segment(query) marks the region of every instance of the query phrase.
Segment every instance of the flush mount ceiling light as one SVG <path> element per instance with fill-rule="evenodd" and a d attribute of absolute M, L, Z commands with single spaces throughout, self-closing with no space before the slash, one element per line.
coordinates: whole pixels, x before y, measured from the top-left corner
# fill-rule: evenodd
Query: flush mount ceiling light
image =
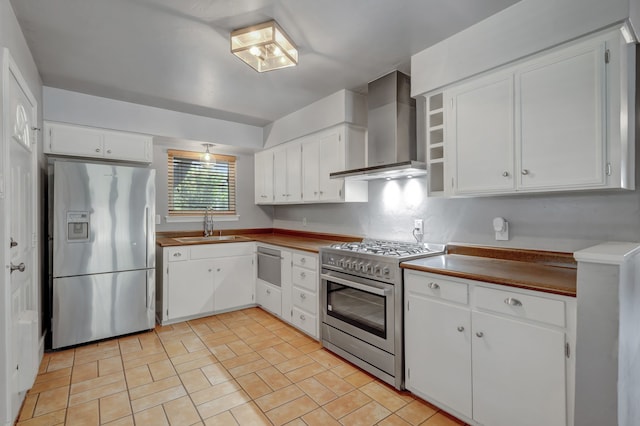
<path fill-rule="evenodd" d="M 291 40 L 278 24 L 273 20 L 241 29 L 235 30 L 231 32 L 231 52 L 259 72 L 263 72 L 297 65 L 298 61 L 298 52 L 296 47 Z"/>
<path fill-rule="evenodd" d="M 213 154 L 209 151 L 210 148 L 215 146 L 215 144 L 209 143 L 204 143 L 206 144 L 202 144 L 205 148 L 205 152 L 202 156 L 202 160 L 207 163 L 215 162 L 215 158 Z"/>

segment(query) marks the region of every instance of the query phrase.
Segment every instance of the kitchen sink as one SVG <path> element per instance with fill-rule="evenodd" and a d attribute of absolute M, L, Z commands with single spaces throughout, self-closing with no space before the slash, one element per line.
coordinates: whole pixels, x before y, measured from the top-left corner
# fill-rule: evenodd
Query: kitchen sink
<path fill-rule="evenodd" d="M 247 241 L 247 238 L 241 236 L 235 235 L 229 235 L 227 236 L 199 236 L 185 237 L 173 238 L 176 240 L 183 243 L 200 242 L 204 242 L 227 241 Z"/>

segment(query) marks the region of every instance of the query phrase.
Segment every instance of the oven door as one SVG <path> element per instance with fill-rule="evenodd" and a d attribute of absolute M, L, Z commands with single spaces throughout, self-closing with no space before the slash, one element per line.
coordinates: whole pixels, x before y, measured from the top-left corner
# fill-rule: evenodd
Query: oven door
<path fill-rule="evenodd" d="M 394 286 L 390 284 L 337 272 L 323 270 L 321 277 L 321 289 L 322 321 L 326 324 L 373 345 L 393 355 L 395 350 L 394 337 L 395 326 L 394 307 Z"/>

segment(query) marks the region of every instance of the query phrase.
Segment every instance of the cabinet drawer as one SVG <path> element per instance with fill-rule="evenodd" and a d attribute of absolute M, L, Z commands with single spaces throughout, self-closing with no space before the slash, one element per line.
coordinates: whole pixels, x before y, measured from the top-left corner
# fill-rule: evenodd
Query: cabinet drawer
<path fill-rule="evenodd" d="M 256 291 L 257 295 L 257 301 L 259 305 L 278 316 L 282 316 L 282 305 L 281 290 L 267 284 L 258 282 Z"/>
<path fill-rule="evenodd" d="M 315 294 L 296 287 L 294 287 L 292 291 L 292 297 L 293 305 L 304 310 L 309 313 L 313 314 L 317 314 L 318 302 L 317 298 Z"/>
<path fill-rule="evenodd" d="M 185 261 L 189 260 L 189 247 L 173 247 L 167 248 L 168 256 L 168 261 L 171 262 L 181 261 Z"/>
<path fill-rule="evenodd" d="M 565 305 L 563 301 L 528 295 L 497 289 L 478 287 L 474 291 L 475 307 L 482 309 L 489 310 L 494 312 L 546 323 L 562 327 L 565 327 Z"/>
<path fill-rule="evenodd" d="M 299 328 L 308 334 L 312 336 L 317 338 L 316 329 L 317 320 L 316 316 L 305 312 L 297 308 L 293 308 L 293 314 L 292 321 L 293 325 Z"/>
<path fill-rule="evenodd" d="M 292 280 L 293 284 L 304 288 L 309 290 L 313 292 L 317 292 L 317 274 L 315 271 L 311 271 L 305 268 L 302 268 L 298 266 L 294 266 L 292 269 Z"/>
<path fill-rule="evenodd" d="M 435 276 L 411 272 L 406 271 L 405 274 L 405 284 L 407 291 L 424 296 L 432 297 L 457 303 L 464 304 L 468 304 L 468 285 L 466 284 Z"/>
<path fill-rule="evenodd" d="M 317 270 L 317 265 L 316 267 L 318 261 L 316 256 L 312 255 L 308 255 L 296 253 L 293 253 L 292 258 L 294 266 L 300 266 L 312 270 Z"/>

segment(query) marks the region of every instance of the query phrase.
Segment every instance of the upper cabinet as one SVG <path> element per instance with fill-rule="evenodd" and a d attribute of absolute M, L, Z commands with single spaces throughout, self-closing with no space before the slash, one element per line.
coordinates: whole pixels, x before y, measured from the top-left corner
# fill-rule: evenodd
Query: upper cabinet
<path fill-rule="evenodd" d="M 330 173 L 352 168 L 365 167 L 365 130 L 359 127 L 341 124 L 300 138 L 255 154 L 255 165 L 256 189 L 255 200 L 257 204 L 329 203 L 340 202 L 353 202 L 368 201 L 368 183 L 361 181 L 350 181 L 343 179 L 330 179 Z M 273 196 L 264 188 L 273 188 Z"/>
<path fill-rule="evenodd" d="M 433 126 L 432 110 L 427 106 L 426 126 L 428 153 L 436 152 L 443 158 L 438 162 L 430 160 L 430 195 L 459 196 L 595 189 L 634 189 L 634 106 L 635 46 L 625 44 L 617 30 L 563 46 L 524 61 L 448 87 L 436 93 L 425 94 L 427 105 L 434 99 L 443 98 L 443 118 L 439 126 Z M 442 147 L 432 141 L 442 133 Z"/>
<path fill-rule="evenodd" d="M 152 162 L 152 136 L 137 134 L 61 123 L 45 122 L 44 142 L 44 152 L 48 154 L 97 158 L 101 159 L 149 163 Z"/>

